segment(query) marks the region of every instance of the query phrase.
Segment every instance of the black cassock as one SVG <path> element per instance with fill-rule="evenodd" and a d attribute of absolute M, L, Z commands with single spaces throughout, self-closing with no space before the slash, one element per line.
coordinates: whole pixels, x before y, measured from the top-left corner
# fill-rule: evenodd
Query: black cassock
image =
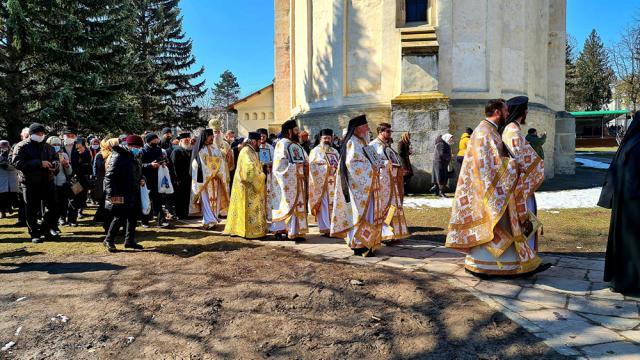
<path fill-rule="evenodd" d="M 604 281 L 610 282 L 614 291 L 621 292 L 632 292 L 640 289 L 640 111 L 635 116 L 609 168 L 598 205 L 612 210 L 605 264 Z"/>
<path fill-rule="evenodd" d="M 174 197 L 176 214 L 179 218 L 183 219 L 187 217 L 189 212 L 189 205 L 191 189 L 191 184 L 192 178 L 190 173 L 191 165 L 191 150 L 187 150 L 177 145 L 173 150 L 170 155 L 174 170 Z"/>

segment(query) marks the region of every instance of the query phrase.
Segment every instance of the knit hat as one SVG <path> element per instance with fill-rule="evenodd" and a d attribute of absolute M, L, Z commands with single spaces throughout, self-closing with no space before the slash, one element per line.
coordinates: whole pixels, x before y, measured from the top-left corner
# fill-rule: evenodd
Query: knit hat
<path fill-rule="evenodd" d="M 34 123 L 29 126 L 29 135 L 32 135 L 39 132 L 46 132 L 46 131 L 45 127 L 41 124 L 37 123 Z"/>
<path fill-rule="evenodd" d="M 159 139 L 158 135 L 157 135 L 154 133 L 150 133 L 146 135 L 144 141 L 145 139 L 145 143 L 149 143 L 155 139 Z"/>
<path fill-rule="evenodd" d="M 126 141 L 127 145 L 132 146 L 136 146 L 143 147 L 144 145 L 143 141 L 141 137 L 137 135 L 129 135 L 128 137 L 127 135 Z"/>
<path fill-rule="evenodd" d="M 172 132 L 171 128 L 167 127 L 166 127 L 162 129 L 162 133 L 163 135 L 168 133 L 172 133 Z"/>

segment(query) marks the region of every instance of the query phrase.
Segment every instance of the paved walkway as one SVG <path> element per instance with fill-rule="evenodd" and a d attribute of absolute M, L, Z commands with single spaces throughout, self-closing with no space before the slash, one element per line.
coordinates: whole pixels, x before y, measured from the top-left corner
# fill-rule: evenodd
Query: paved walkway
<path fill-rule="evenodd" d="M 464 256 L 439 244 L 425 241 L 408 239 L 391 246 L 379 249 L 375 258 L 355 257 L 342 240 L 325 238 L 318 235 L 311 235 L 305 243 L 299 244 L 289 241 L 261 241 L 260 244 L 291 248 L 300 252 L 365 266 L 385 266 L 413 271 L 424 271 L 441 276 L 455 285 L 468 290 L 478 298 L 505 315 L 535 335 L 543 339 L 545 343 L 562 354 L 588 359 L 640 359 L 640 297 L 626 297 L 608 290 L 607 283 L 602 283 L 604 264 L 604 259 L 583 258 L 542 254 L 543 261 L 555 264 L 551 269 L 527 279 L 509 280 L 480 280 L 466 273 L 463 268 Z"/>

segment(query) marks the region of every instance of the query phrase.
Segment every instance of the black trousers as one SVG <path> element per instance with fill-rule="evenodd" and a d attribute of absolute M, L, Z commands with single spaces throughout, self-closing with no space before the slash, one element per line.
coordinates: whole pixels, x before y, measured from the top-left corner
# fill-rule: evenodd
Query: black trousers
<path fill-rule="evenodd" d="M 151 190 L 149 194 L 150 199 L 152 204 L 152 210 L 150 214 L 144 217 L 143 223 L 148 224 L 150 219 L 155 215 L 157 219 L 157 224 L 160 225 L 167 220 L 164 213 L 163 206 L 166 202 L 166 196 L 157 192 L 157 190 Z"/>
<path fill-rule="evenodd" d="M 56 222 L 61 218 L 66 219 L 67 209 L 68 211 L 69 195 L 71 192 L 68 185 L 61 186 L 55 186 L 55 210 Z"/>
<path fill-rule="evenodd" d="M 43 235 L 47 236 L 49 232 L 55 225 L 56 220 L 55 203 L 55 186 L 52 182 L 43 184 L 23 186 L 22 190 L 25 207 L 26 220 L 29 231 L 32 238 L 38 238 Z M 38 215 L 42 209 L 43 221 L 41 225 L 38 224 Z"/>
<path fill-rule="evenodd" d="M 120 210 L 111 212 L 110 222 L 108 226 L 105 241 L 114 244 L 121 228 L 124 227 L 125 231 L 125 244 L 131 244 L 135 243 L 135 232 L 137 221 L 136 211 L 133 209 L 128 210 Z"/>
<path fill-rule="evenodd" d="M 175 205 L 176 214 L 179 218 L 184 219 L 188 218 L 189 212 L 189 208 L 191 188 L 191 184 L 186 182 L 175 187 L 174 199 Z"/>
<path fill-rule="evenodd" d="M 70 223 L 77 223 L 78 213 L 79 215 L 80 210 L 86 206 L 87 196 L 88 192 L 86 188 L 83 191 L 77 194 L 70 193 L 70 198 L 68 202 L 67 215 L 67 221 Z"/>

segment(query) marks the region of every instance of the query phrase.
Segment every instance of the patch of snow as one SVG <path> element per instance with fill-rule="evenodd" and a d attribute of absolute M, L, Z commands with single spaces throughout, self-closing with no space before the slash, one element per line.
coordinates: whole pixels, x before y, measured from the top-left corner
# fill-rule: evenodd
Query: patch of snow
<path fill-rule="evenodd" d="M 610 165 L 609 163 L 602 162 L 584 158 L 576 157 L 575 160 L 576 162 L 581 164 L 583 167 L 599 169 L 609 169 Z"/>
<path fill-rule="evenodd" d="M 16 298 L 15 302 L 20 302 L 28 298 L 26 297 L 21 297 L 17 299 Z"/>
<path fill-rule="evenodd" d="M 538 210 L 561 209 L 592 208 L 597 207 L 597 202 L 599 198 L 602 188 L 597 188 L 576 190 L 567 190 L 551 192 L 540 192 L 536 193 L 536 198 L 538 206 Z M 408 208 L 418 208 L 422 207 L 439 208 L 450 208 L 453 203 L 453 199 L 435 199 L 415 197 L 406 197 L 403 205 Z"/>
<path fill-rule="evenodd" d="M 127 344 L 130 344 L 134 342 L 135 341 L 135 337 L 131 336 L 126 338 L 127 342 Z"/>
<path fill-rule="evenodd" d="M 0 349 L 0 351 L 6 351 L 13 347 L 16 343 L 13 341 L 10 342 L 5 345 L 5 346 Z"/>
<path fill-rule="evenodd" d="M 22 326 L 21 326 L 16 329 L 18 330 L 16 330 L 14 335 L 17 336 L 19 336 L 21 332 L 22 328 Z"/>

